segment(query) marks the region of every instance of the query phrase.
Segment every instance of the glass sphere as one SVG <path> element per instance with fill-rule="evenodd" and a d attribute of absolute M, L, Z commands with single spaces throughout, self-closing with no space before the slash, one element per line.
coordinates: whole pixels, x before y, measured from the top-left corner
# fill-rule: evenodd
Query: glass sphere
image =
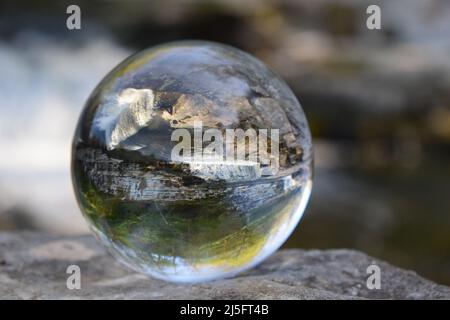
<path fill-rule="evenodd" d="M 123 61 L 104 78 L 90 96 L 79 120 L 73 143 L 72 170 L 75 193 L 83 213 L 93 231 L 114 256 L 134 270 L 165 280 L 190 282 L 210 280 L 232 276 L 259 263 L 280 247 L 297 225 L 303 213 L 310 194 L 312 173 L 312 143 L 307 121 L 300 105 L 288 86 L 259 60 L 233 47 L 203 41 L 183 41 L 158 46 L 140 52 Z"/>

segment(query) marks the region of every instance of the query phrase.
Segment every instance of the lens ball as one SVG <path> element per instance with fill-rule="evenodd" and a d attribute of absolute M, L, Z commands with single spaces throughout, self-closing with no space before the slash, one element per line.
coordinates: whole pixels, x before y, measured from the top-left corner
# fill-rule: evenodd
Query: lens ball
<path fill-rule="evenodd" d="M 134 270 L 165 280 L 188 282 L 203 281 L 232 276 L 257 264 L 279 248 L 296 227 L 306 207 L 312 184 L 312 143 L 307 121 L 299 103 L 287 85 L 259 60 L 235 48 L 205 41 L 173 42 L 145 50 L 126 59 L 105 77 L 90 96 L 79 120 L 73 143 L 72 168 L 74 188 L 80 207 L 92 230 L 115 257 Z"/>

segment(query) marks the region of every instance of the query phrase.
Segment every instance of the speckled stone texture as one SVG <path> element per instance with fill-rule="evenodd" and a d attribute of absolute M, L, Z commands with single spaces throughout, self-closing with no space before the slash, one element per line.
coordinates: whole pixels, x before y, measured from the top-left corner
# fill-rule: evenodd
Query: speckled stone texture
<path fill-rule="evenodd" d="M 353 299 L 364 298 L 387 299 L 450 299 L 450 288 L 436 284 L 419 276 L 414 272 L 400 269 L 356 251 L 348 250 L 281 250 L 258 267 L 236 278 L 192 285 L 168 283 L 128 271 L 120 265 L 90 236 L 65 237 L 31 232 L 0 233 L 0 299 L 7 299 Z M 381 290 L 367 290 L 366 285 L 366 268 L 372 264 L 377 264 L 381 269 Z M 66 288 L 67 266 L 77 264 L 81 269 L 81 290 L 70 290 Z"/>

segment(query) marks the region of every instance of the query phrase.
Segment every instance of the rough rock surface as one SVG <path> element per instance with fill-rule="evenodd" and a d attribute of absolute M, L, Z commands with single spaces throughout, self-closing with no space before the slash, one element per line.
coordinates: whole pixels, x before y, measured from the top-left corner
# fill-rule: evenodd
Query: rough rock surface
<path fill-rule="evenodd" d="M 347 299 L 362 298 L 403 299 L 450 299 L 450 288 L 432 283 L 413 272 L 400 269 L 356 251 L 346 250 L 307 251 L 303 250 L 281 250 L 258 267 L 233 279 L 189 285 L 169 283 L 153 279 L 128 271 L 120 265 L 90 236 L 61 237 L 47 234 L 27 232 L 23 233 L 0 233 L 0 299 Z M 381 270 L 381 290 L 370 290 L 366 288 L 367 267 L 372 264 L 378 265 Z M 78 265 L 81 270 L 81 289 L 68 290 L 66 284 L 68 275 L 66 271 L 69 265 Z"/>

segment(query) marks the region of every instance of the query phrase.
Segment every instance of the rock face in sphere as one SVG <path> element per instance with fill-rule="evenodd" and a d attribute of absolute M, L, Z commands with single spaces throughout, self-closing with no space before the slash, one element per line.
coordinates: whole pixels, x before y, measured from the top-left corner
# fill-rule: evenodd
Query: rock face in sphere
<path fill-rule="evenodd" d="M 236 49 L 208 42 L 177 42 L 145 50 L 125 60 L 102 81 L 91 95 L 80 118 L 74 140 L 72 161 L 74 186 L 81 209 L 97 236 L 119 260 L 135 270 L 163 279 L 175 281 L 200 281 L 231 276 L 258 263 L 275 251 L 288 237 L 302 216 L 311 190 L 312 160 L 311 138 L 303 111 L 289 88 L 260 61 Z"/>

